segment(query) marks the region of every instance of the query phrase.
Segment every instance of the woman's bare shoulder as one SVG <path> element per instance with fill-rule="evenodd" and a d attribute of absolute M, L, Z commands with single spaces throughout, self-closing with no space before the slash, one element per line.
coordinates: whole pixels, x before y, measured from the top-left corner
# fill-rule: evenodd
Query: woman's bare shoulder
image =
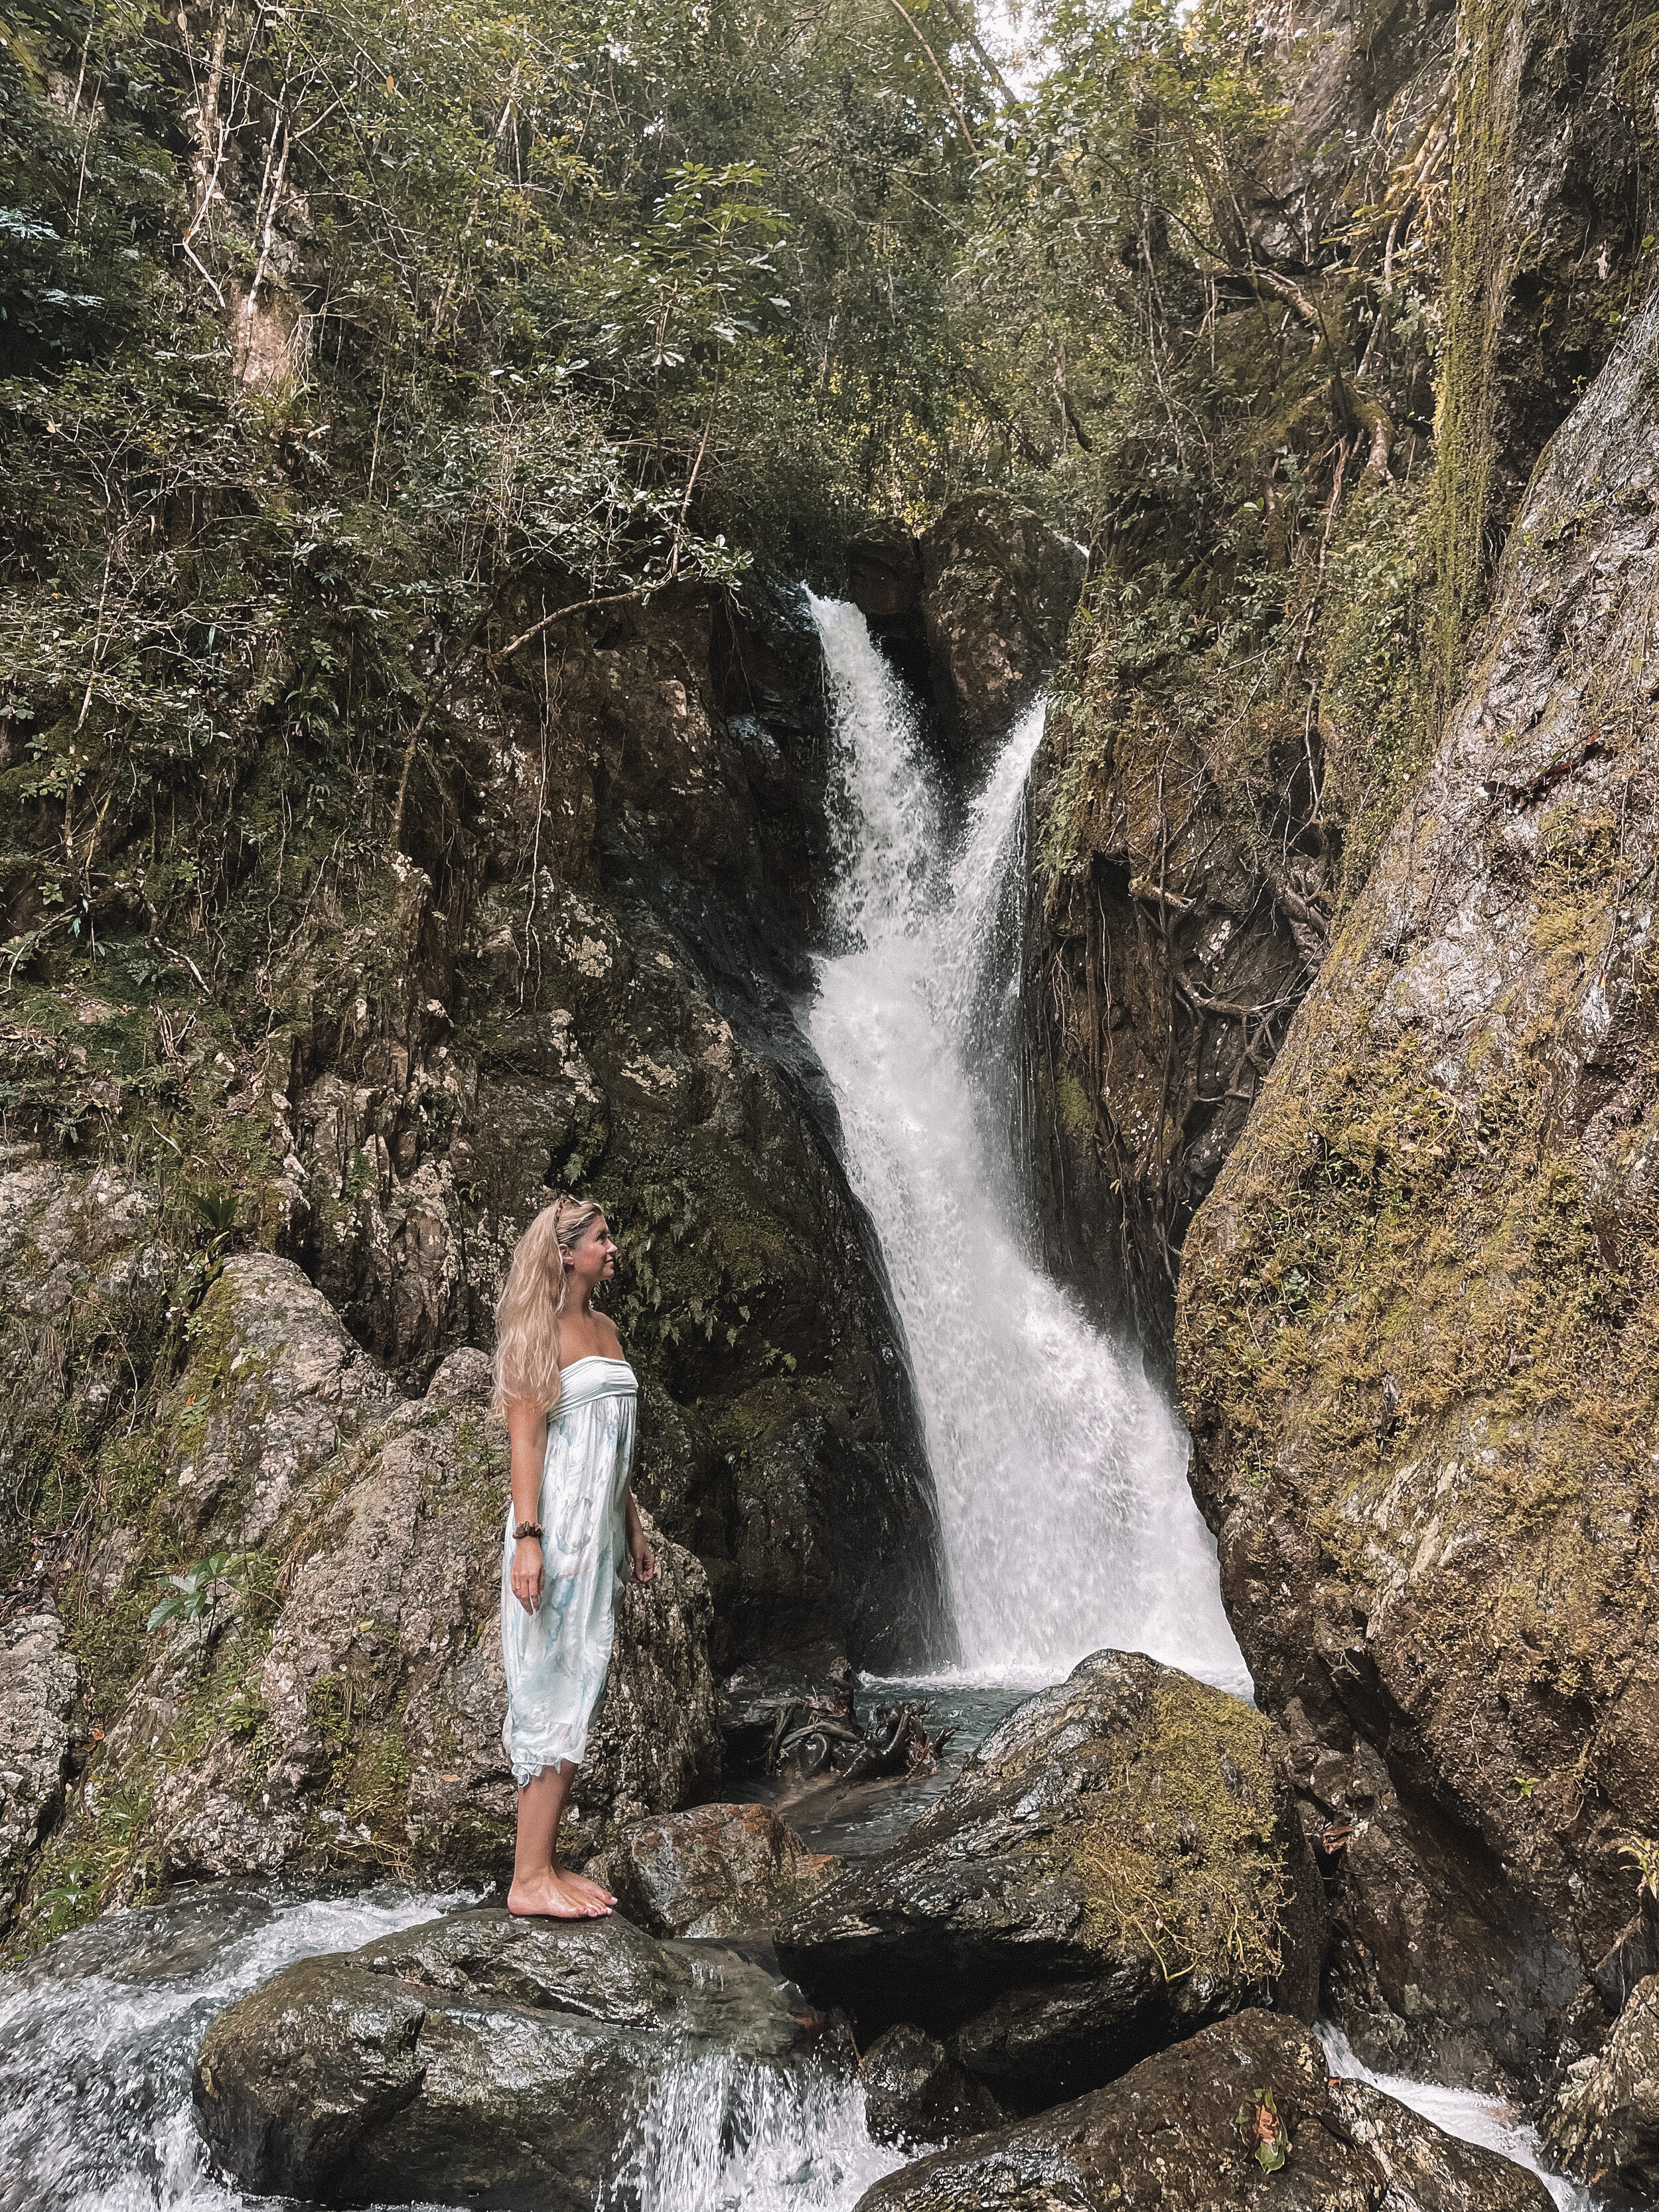
<path fill-rule="evenodd" d="M 596 1325 L 596 1329 L 604 1347 L 605 1356 L 620 1359 L 623 1356 L 621 1342 L 615 1324 L 608 1316 L 594 1312 L 592 1318 Z"/>

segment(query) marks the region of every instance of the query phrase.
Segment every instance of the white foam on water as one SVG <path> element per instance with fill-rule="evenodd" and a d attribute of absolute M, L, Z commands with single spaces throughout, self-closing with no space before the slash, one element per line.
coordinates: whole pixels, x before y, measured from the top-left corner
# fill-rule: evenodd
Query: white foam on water
<path fill-rule="evenodd" d="M 904 2162 L 907 2154 L 872 2142 L 866 2122 L 864 2090 L 855 2077 L 823 2069 L 781 2070 L 712 2052 L 678 2067 L 639 2118 L 601 2209 L 605 2212 L 846 2212 L 873 2182 Z"/>
<path fill-rule="evenodd" d="M 0 1985 L 0 2212 L 239 2212 L 253 2202 L 214 2177 L 191 2112 L 191 2086 L 197 2050 L 213 2014 L 282 1967 L 323 1952 L 347 1949 L 478 1902 L 474 1893 L 426 1895 L 386 1889 L 271 1907 L 254 1894 L 197 1893 L 165 1906 L 108 1916 L 40 1954 Z M 769 2067 L 698 2051 L 675 2063 L 628 2135 L 606 2203 L 659 2212 L 848 2212 L 871 2183 L 902 2162 L 901 2154 L 871 2142 L 862 2088 L 851 2066 Z"/>
<path fill-rule="evenodd" d="M 191 2081 L 200 2039 L 215 2013 L 283 1966 L 319 1953 L 350 1948 L 477 1901 L 470 1892 L 424 1896 L 390 1888 L 270 1907 L 260 1899 L 204 1893 L 169 1907 L 110 1915 L 34 1958 L 0 1984 L 0 2212 L 228 2212 L 248 2201 L 213 2178 L 191 2110 Z"/>
<path fill-rule="evenodd" d="M 1397 2075 L 1376 2074 L 1359 2062 L 1341 2028 L 1322 2021 L 1316 2029 L 1334 2075 L 1363 2081 L 1409 2107 L 1447 2134 L 1497 2153 L 1540 2177 L 1562 2212 L 1595 2212 L 1597 2199 L 1573 2181 L 1546 2169 L 1537 2134 L 1513 2104 L 1486 2094 Z"/>
<path fill-rule="evenodd" d="M 1018 984 L 1024 780 L 1043 728 L 1041 705 L 1025 714 L 1008 737 L 956 836 L 908 700 L 853 605 L 811 600 L 827 664 L 836 749 L 832 823 L 839 863 L 830 914 L 837 950 L 821 961 L 806 1028 L 837 1100 L 849 1179 L 874 1222 L 907 1340 L 937 1492 L 961 1663 L 939 1680 L 1051 1681 L 1101 1646 L 1139 1650 L 1248 1696 L 1250 1680 L 1220 1604 L 1216 1553 L 1187 1485 L 1188 1437 L 1135 1350 L 1101 1332 L 1042 1269 L 1009 1123 L 1018 1115 Z"/>

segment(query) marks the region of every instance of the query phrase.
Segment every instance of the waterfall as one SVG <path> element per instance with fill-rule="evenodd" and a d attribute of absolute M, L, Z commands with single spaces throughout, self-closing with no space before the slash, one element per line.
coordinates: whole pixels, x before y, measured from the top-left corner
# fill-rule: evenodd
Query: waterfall
<path fill-rule="evenodd" d="M 1008 737 L 956 836 L 905 694 L 852 605 L 811 599 L 828 670 L 835 746 L 833 814 L 838 870 L 830 912 L 834 951 L 821 961 L 806 1026 L 837 1100 L 850 1182 L 872 1217 L 905 1334 L 933 1473 L 963 1674 L 979 1680 L 1050 1681 L 1102 1645 L 1138 1650 L 1247 1695 L 1249 1680 L 1219 1601 L 1216 1552 L 1187 1486 L 1187 1437 L 1135 1351 L 1101 1333 L 1037 1265 L 1027 1198 L 1007 1129 L 1017 1094 L 1018 841 L 1025 776 L 1042 731 L 1042 707 L 1028 711 Z"/>

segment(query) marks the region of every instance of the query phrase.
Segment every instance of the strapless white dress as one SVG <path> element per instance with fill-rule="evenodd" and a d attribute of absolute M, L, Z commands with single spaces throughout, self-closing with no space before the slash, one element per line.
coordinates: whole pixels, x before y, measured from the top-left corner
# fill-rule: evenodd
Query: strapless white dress
<path fill-rule="evenodd" d="M 514 1517 L 510 1500 L 504 1534 L 501 1615 L 502 1650 L 508 1700 L 502 1743 L 520 1787 L 550 1764 L 583 1759 L 589 1725 L 605 1686 L 613 1644 L 617 1592 L 632 1573 L 626 1540 L 625 1502 L 635 1447 L 638 1382 L 627 1362 L 592 1354 L 562 1370 L 560 1401 L 550 1416 L 538 1518 L 542 1525 L 545 1586 L 538 1610 L 528 1613 L 510 1590 Z"/>

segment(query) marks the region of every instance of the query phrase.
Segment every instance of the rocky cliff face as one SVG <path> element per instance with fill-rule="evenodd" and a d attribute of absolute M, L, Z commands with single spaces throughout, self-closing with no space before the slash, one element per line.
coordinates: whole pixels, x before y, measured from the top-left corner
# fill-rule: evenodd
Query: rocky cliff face
<path fill-rule="evenodd" d="M 597 1825 L 672 1808 L 719 1772 L 708 1668 L 816 1641 L 885 1667 L 946 1648 L 931 1488 L 899 1340 L 869 1235 L 836 1161 L 832 1113 L 783 994 L 803 981 L 823 818 L 815 641 L 787 606 L 743 617 L 690 591 L 461 672 L 442 739 L 414 748 L 390 838 L 369 834 L 353 870 L 324 872 L 296 937 L 215 994 L 181 953 L 156 975 L 114 958 L 40 960 L 27 976 L 22 1029 L 52 1055 L 60 1106 L 38 1105 L 0 1180 L 8 1300 L 6 1478 L 16 1509 L 10 1577 L 28 1605 L 62 1619 L 61 1650 L 10 1654 L 4 1724 L 35 1746 L 3 1831 L 15 1882 L 70 1794 L 42 1875 L 58 1918 L 166 1875 L 302 1864 L 492 1866 L 511 1828 L 492 1642 L 505 1465 L 484 1407 L 491 1304 L 517 1231 L 562 1184 L 604 1200 L 628 1255 L 613 1310 L 644 1389 L 637 1492 L 664 1536 L 671 1571 L 638 1667 L 620 1664 L 590 1772 Z M 167 1575 L 197 1572 L 190 1621 L 145 1628 Z M 143 896 L 136 854 L 124 896 Z"/>
<path fill-rule="evenodd" d="M 893 522 L 874 525 L 851 541 L 848 556 L 848 592 L 914 691 L 925 717 L 957 770 L 970 778 L 987 765 L 990 754 L 1062 654 L 1086 567 L 1085 550 L 1055 535 L 1034 512 L 1002 493 L 988 489 L 956 499 L 921 534 Z"/>
<path fill-rule="evenodd" d="M 1187 1243 L 1179 1352 L 1200 1499 L 1218 1534 L 1228 1607 L 1267 1703 L 1299 1734 L 1308 1793 L 1333 1821 L 1358 1824 L 1346 1856 L 1343 2001 L 1376 2051 L 1475 2071 L 1482 2043 L 1519 2069 L 1541 2062 L 1554 2036 L 1593 2034 L 1602 2008 L 1585 1981 L 1636 1909 L 1630 1844 L 1659 1829 L 1653 1495 L 1656 1066 L 1650 1002 L 1659 820 L 1651 635 L 1659 538 L 1659 296 L 1631 321 L 1609 362 L 1551 446 L 1514 526 L 1492 614 L 1432 764 L 1342 928 L 1242 1138 Z"/>
<path fill-rule="evenodd" d="M 1174 441 L 1168 465 L 1207 477 L 1210 514 L 1171 551 L 1156 531 L 1122 530 L 1101 548 L 1032 785 L 1038 875 L 1024 984 L 1045 1248 L 1103 1310 L 1132 1312 L 1155 1356 L 1169 1358 L 1180 1253 L 1191 1220 L 1240 1133 L 1339 918 L 1358 891 L 1460 684 L 1462 638 L 1485 601 L 1489 564 L 1541 447 L 1600 367 L 1645 285 L 1649 198 L 1641 37 L 1622 9 L 1582 3 L 1547 18 L 1506 6 L 1457 9 L 1430 3 L 1404 9 L 1342 6 L 1272 21 L 1291 97 L 1248 219 L 1255 289 L 1218 294 L 1202 338 L 1214 366 L 1182 394 L 1207 427 L 1202 464 Z"/>

